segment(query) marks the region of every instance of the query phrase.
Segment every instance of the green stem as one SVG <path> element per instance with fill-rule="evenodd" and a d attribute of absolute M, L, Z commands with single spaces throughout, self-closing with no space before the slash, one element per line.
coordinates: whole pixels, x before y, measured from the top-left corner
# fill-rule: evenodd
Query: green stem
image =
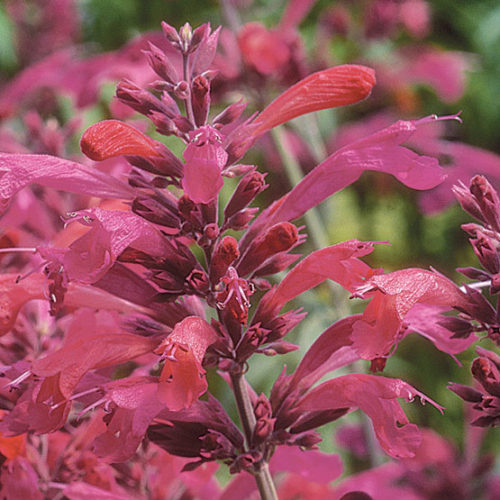
<path fill-rule="evenodd" d="M 243 373 L 231 373 L 231 381 L 240 419 L 246 440 L 246 449 L 248 450 L 252 440 L 253 431 L 256 424 L 255 416 Z M 264 459 L 254 466 L 254 474 L 259 491 L 262 500 L 278 500 L 274 484 L 269 469 L 268 464 Z"/>
<path fill-rule="evenodd" d="M 291 154 L 289 149 L 286 145 L 284 136 L 281 127 L 276 127 L 270 131 L 283 163 L 284 168 L 292 186 L 296 186 L 303 178 L 302 170 L 296 158 Z M 319 249 L 329 246 L 329 243 L 324 226 L 317 208 L 312 208 L 304 214 L 307 227 L 307 231 L 310 236 L 314 248 Z M 330 280 L 326 280 L 333 299 L 333 305 L 339 318 L 351 313 L 344 305 L 345 301 L 339 288 Z"/>

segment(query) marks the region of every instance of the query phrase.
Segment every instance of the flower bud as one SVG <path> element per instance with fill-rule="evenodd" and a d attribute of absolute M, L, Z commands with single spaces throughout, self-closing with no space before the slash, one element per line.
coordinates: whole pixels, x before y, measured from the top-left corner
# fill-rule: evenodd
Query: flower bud
<path fill-rule="evenodd" d="M 207 120 L 210 106 L 210 82 L 203 75 L 199 75 L 192 81 L 192 103 L 195 120 L 197 126 L 201 126 L 205 125 Z"/>
<path fill-rule="evenodd" d="M 240 181 L 230 200 L 224 210 L 224 216 L 226 220 L 244 208 L 262 191 L 268 187 L 264 180 L 266 175 L 255 171 L 253 171 L 245 175 Z"/>
<path fill-rule="evenodd" d="M 175 68 L 169 60 L 165 53 L 160 48 L 149 42 L 149 50 L 145 51 L 144 52 L 147 57 L 149 64 L 155 72 L 159 76 L 164 80 L 175 85 L 179 81 L 179 77 Z"/>
<path fill-rule="evenodd" d="M 238 272 L 241 277 L 249 274 L 257 268 L 267 259 L 275 254 L 289 250 L 298 240 L 298 230 L 294 225 L 288 222 L 283 222 L 274 225 L 266 231 L 263 235 L 256 238 L 252 243 L 237 267 Z"/>
<path fill-rule="evenodd" d="M 190 91 L 188 83 L 186 81 L 182 80 L 175 85 L 173 92 L 176 97 L 183 100 L 189 99 L 188 98 L 190 94 Z"/>
<path fill-rule="evenodd" d="M 236 239 L 231 236 L 225 236 L 219 243 L 214 251 L 210 267 L 210 280 L 213 285 L 217 284 L 226 273 L 228 268 L 235 260 L 239 258 L 239 254 L 238 245 Z"/>

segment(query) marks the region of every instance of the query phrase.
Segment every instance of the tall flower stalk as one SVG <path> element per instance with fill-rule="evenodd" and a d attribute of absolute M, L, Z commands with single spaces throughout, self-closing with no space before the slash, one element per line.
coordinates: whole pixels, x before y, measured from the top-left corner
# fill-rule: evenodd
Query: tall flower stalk
<path fill-rule="evenodd" d="M 265 175 L 254 165 L 242 163 L 245 154 L 262 135 L 298 116 L 319 110 L 356 103 L 368 97 L 376 80 L 372 69 L 358 65 L 336 66 L 310 75 L 289 88 L 257 114 L 243 119 L 244 104 L 235 101 L 214 117 L 211 113 L 213 67 L 219 32 L 206 24 L 193 30 L 187 23 L 178 31 L 163 22 L 163 46 L 151 45 L 144 55 L 159 78 L 149 91 L 126 79 L 117 86 L 116 98 L 150 119 L 159 135 L 176 137 L 185 145 L 180 159 L 162 142 L 119 120 L 105 120 L 88 128 L 80 141 L 83 154 L 97 162 L 124 156 L 129 164 L 125 182 L 92 167 L 46 155 L 0 154 L 0 203 L 5 211 L 18 191 L 30 184 L 92 196 L 104 200 L 64 214 L 64 245 L 45 240 L 30 248 L 21 266 L 15 261 L 0 279 L 1 292 L 0 333 L 6 334 L 27 318 L 22 309 L 31 300 L 44 300 L 53 330 L 46 351 L 24 353 L 2 372 L 13 391 L 0 427 L 3 436 L 57 433 L 78 410 L 80 418 L 92 412 L 92 453 L 113 463 L 128 460 L 145 438 L 174 456 L 189 458 L 183 469 L 191 472 L 214 460 L 227 464 L 232 474 L 251 473 L 263 499 L 278 498 L 272 476 L 273 459 L 296 449 L 313 450 L 321 439 L 315 429 L 358 408 L 372 421 L 376 437 L 385 452 L 396 459 L 413 456 L 421 440 L 417 427 L 409 422 L 397 400 L 429 399 L 404 381 L 370 374 L 352 373 L 318 383 L 326 374 L 361 359 L 370 360 L 373 372 L 382 370 L 387 358 L 421 315 L 432 309 L 426 328 L 443 321 L 442 313 L 455 310 L 471 319 L 486 311 L 487 306 L 434 270 L 408 269 L 386 274 L 362 261 L 378 243 L 353 240 L 317 249 L 303 258 L 293 251 L 307 238 L 303 228 L 292 223 L 328 197 L 356 181 L 367 169 L 391 174 L 408 187 L 423 190 L 433 188 L 445 178 L 437 159 L 420 155 L 402 146 L 418 128 L 457 116 L 399 122 L 344 147 L 323 160 L 284 195 L 261 212 L 249 204 L 267 187 Z M 328 279 L 340 284 L 355 297 L 371 299 L 363 314 L 344 317 L 326 329 L 305 354 L 294 373 L 281 372 L 269 395 L 257 394 L 243 376 L 253 355 L 277 356 L 298 349 L 284 338 L 306 315 L 302 310 L 281 311 L 292 299 Z M 238 427 L 219 401 L 211 394 L 205 371 L 214 367 L 233 391 L 240 419 Z M 450 328 L 446 338 L 429 335 L 439 348 L 453 354 L 467 347 L 474 339 L 455 339 Z M 220 195 L 226 178 L 240 178 L 224 208 Z M 285 277 L 274 287 L 267 277 L 283 271 Z M 44 487 L 47 495 L 58 485 L 48 480 Z"/>

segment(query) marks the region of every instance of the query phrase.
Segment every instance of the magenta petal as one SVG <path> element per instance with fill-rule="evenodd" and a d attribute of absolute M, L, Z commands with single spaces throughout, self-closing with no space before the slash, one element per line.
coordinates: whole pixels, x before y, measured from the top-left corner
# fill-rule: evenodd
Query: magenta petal
<path fill-rule="evenodd" d="M 126 248 L 130 246 L 138 250 L 143 250 L 154 256 L 164 254 L 163 237 L 157 228 L 132 212 L 115 210 L 105 210 L 97 208 L 71 213 L 72 219 L 91 226 L 90 230 L 71 244 L 63 259 L 63 264 L 69 278 L 78 280 L 85 283 L 93 283 L 99 280 L 112 266 L 118 257 Z"/>
<path fill-rule="evenodd" d="M 118 406 L 114 411 L 111 419 L 108 424 L 106 432 L 98 436 L 93 443 L 94 452 L 99 456 L 104 458 L 109 462 L 119 462 L 127 460 L 133 455 L 143 438 L 150 423 L 165 406 L 156 397 L 157 385 L 157 379 L 150 377 L 135 377 L 118 380 L 107 384 L 105 388 L 111 401 Z"/>
<path fill-rule="evenodd" d="M 421 190 L 433 188 L 442 182 L 446 175 L 435 158 L 420 155 L 400 145 L 411 137 L 418 127 L 435 119 L 431 117 L 416 121 L 400 121 L 363 139 L 356 141 L 343 147 L 327 158 L 313 170 L 287 194 L 261 213 L 245 236 L 243 247 L 265 228 L 278 222 L 294 220 L 336 192 L 355 182 L 365 170 L 372 170 L 391 174 L 408 187 Z"/>
<path fill-rule="evenodd" d="M 353 323 L 360 318 L 361 315 L 354 315 L 339 320 L 322 333 L 305 354 L 294 373 L 291 383 L 291 387 L 298 385 L 305 388 L 311 387 L 316 382 L 325 374 L 353 362 L 359 358 L 355 351 L 350 347 L 352 343 L 351 336 Z"/>
<path fill-rule="evenodd" d="M 405 317 L 405 322 L 408 326 L 409 332 L 413 331 L 429 339 L 436 347 L 436 348 L 453 356 L 453 355 L 464 351 L 477 340 L 477 336 L 473 333 L 466 338 L 453 338 L 454 333 L 438 323 L 445 318 L 441 313 L 449 310 L 449 308 L 422 304 L 416 304 Z"/>
<path fill-rule="evenodd" d="M 271 473 L 282 472 L 282 471 L 296 473 L 306 480 L 317 483 L 328 483 L 336 479 L 341 475 L 343 468 L 342 462 L 339 456 L 311 450 L 303 451 L 299 448 L 294 446 L 278 446 L 269 464 Z"/>
<path fill-rule="evenodd" d="M 71 397 L 74 389 L 84 374 L 93 369 L 101 368 L 128 361 L 143 354 L 154 351 L 158 344 L 158 340 L 125 333 L 118 333 L 114 334 L 102 334 L 72 342 L 41 359 L 35 360 L 32 365 L 32 371 L 36 376 L 49 377 L 59 374 L 59 388 L 62 394 L 67 398 Z"/>
<path fill-rule="evenodd" d="M 75 162 L 46 155 L 16 154 L 0 153 L 0 214 L 6 206 L 8 202 L 18 191 L 32 183 L 50 187 L 55 189 L 104 198 L 115 198 L 132 199 L 132 189 L 122 182 L 98 170 Z"/>
<path fill-rule="evenodd" d="M 1 483 L 0 492 L 1 498 L 9 499 L 42 500 L 43 496 L 39 489 L 39 478 L 28 459 L 19 456 L 9 462 L 2 468 L 1 477 Z"/>
<path fill-rule="evenodd" d="M 209 131 L 204 130 L 199 134 L 203 134 L 202 139 L 203 143 L 199 145 L 195 142 L 190 143 L 185 150 L 183 155 L 186 162 L 184 168 L 184 176 L 182 180 L 182 185 L 186 195 L 196 203 L 208 203 L 216 198 L 224 183 L 221 172 L 226 163 L 228 156 L 226 152 L 218 143 L 216 137 L 219 137 Z M 205 139 L 205 135 L 210 136 Z"/>
<path fill-rule="evenodd" d="M 466 295 L 451 281 L 436 272 L 412 268 L 382 275 L 374 276 L 358 291 L 362 294 L 375 292 L 361 319 L 353 325 L 353 346 L 363 359 L 372 359 L 386 355 L 396 341 L 406 315 L 417 303 L 438 306 L 446 306 L 449 310 L 456 306 L 464 308 L 468 303 Z"/>
<path fill-rule="evenodd" d="M 429 401 L 441 411 L 441 407 L 406 383 L 401 380 L 363 374 L 349 374 L 326 382 L 313 389 L 300 403 L 301 410 L 330 410 L 344 408 L 359 408 L 367 414 L 372 421 L 377 438 L 381 446 L 390 456 L 396 458 L 413 457 L 421 441 L 421 436 L 417 427 L 409 422 L 396 398 L 405 398 L 408 402 L 418 396 L 424 401 Z"/>
<path fill-rule="evenodd" d="M 196 203 L 208 203 L 216 198 L 220 190 L 224 184 L 220 168 L 215 158 L 192 158 L 184 165 L 184 176 L 182 180 L 182 186 L 186 195 Z"/>
<path fill-rule="evenodd" d="M 306 291 L 316 286 L 327 279 L 331 279 L 339 283 L 345 288 L 352 291 L 363 282 L 365 278 L 372 274 L 372 269 L 358 258 L 373 252 L 373 242 L 361 242 L 357 240 L 349 240 L 311 253 L 292 269 L 277 287 L 268 292 L 260 304 L 253 323 L 257 322 L 260 318 L 273 312 L 275 314 L 289 301 Z"/>

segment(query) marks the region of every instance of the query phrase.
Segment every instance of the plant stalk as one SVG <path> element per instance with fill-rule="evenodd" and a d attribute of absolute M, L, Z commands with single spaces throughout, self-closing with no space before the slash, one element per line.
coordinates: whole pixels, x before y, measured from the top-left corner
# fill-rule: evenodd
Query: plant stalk
<path fill-rule="evenodd" d="M 231 379 L 235 398 L 239 415 L 246 441 L 246 447 L 248 451 L 251 442 L 254 429 L 256 424 L 256 420 L 245 380 L 243 373 L 231 373 Z M 278 500 L 276 491 L 269 469 L 268 463 L 264 460 L 255 465 L 254 472 L 253 472 L 259 491 L 262 500 Z"/>

